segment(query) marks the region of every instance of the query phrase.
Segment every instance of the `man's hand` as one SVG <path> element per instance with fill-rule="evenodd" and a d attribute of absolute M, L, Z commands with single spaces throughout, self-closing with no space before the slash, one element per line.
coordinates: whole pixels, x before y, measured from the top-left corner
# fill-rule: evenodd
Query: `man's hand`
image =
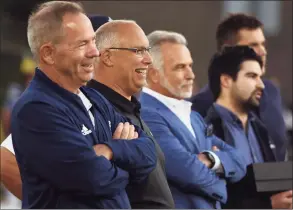
<path fill-rule="evenodd" d="M 275 194 L 272 197 L 271 195 L 271 200 L 272 208 L 275 209 L 292 209 L 292 190 L 288 191 L 287 191 Z"/>
<path fill-rule="evenodd" d="M 212 146 L 212 151 L 220 151 L 217 146 Z"/>
<path fill-rule="evenodd" d="M 205 154 L 200 153 L 200 154 L 197 155 L 198 159 L 205 165 L 209 168 L 211 168 L 212 164 L 210 160 L 209 160 Z"/>
<path fill-rule="evenodd" d="M 103 144 L 96 144 L 98 145 L 94 145 L 93 147 L 97 156 L 104 156 L 106 159 L 111 160 L 113 156 L 113 152 L 112 151 L 107 145 Z"/>
<path fill-rule="evenodd" d="M 201 153 L 197 155 L 198 159 L 209 168 L 213 167 L 212 166 L 212 163 L 206 155 L 202 153 Z M 219 150 L 217 146 L 213 146 L 212 149 L 212 151 L 219 151 Z"/>
<path fill-rule="evenodd" d="M 127 122 L 125 123 L 119 123 L 113 135 L 113 139 L 124 139 L 129 140 L 138 138 L 138 134 L 135 130 L 135 127 Z"/>

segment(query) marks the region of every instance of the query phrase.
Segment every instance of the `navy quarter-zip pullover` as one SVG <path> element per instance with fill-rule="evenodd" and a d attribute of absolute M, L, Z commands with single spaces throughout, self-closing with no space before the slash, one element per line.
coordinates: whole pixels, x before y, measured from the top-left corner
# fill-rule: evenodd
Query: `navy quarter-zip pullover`
<path fill-rule="evenodd" d="M 12 113 L 12 140 L 23 183 L 23 208 L 122 208 L 126 209 L 131 208 L 125 189 L 129 182 L 144 182 L 149 173 L 153 170 L 156 164 L 156 157 L 154 144 L 149 137 L 136 127 L 140 137 L 135 140 L 112 139 L 113 134 L 119 122 L 126 122 L 125 118 L 115 112 L 112 106 L 104 97 L 94 90 L 84 87 L 79 88 L 93 105 L 91 111 L 95 119 L 95 129 L 88 113 L 79 96 L 62 88 L 52 81 L 40 70 L 36 69 L 35 75 L 29 86 L 22 95 L 16 104 Z M 111 162 L 102 156 L 97 156 L 93 148 L 95 144 L 106 144 L 113 150 L 113 158 Z"/>

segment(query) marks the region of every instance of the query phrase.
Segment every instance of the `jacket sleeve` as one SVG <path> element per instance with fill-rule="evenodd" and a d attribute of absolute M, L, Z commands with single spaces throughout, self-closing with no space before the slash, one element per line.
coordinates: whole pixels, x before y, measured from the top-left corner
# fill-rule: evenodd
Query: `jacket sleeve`
<path fill-rule="evenodd" d="M 48 104 L 34 102 L 25 105 L 14 117 L 12 123 L 12 138 L 17 158 L 19 154 L 18 162 L 26 167 L 30 171 L 46 180 L 61 190 L 78 192 L 82 194 L 91 194 L 101 196 L 111 196 L 124 189 L 128 183 L 129 176 L 127 172 L 119 168 L 102 156 L 98 157 L 95 153 L 93 147 L 89 144 L 87 139 L 81 133 L 69 116 L 60 111 Z"/>
<path fill-rule="evenodd" d="M 156 165 L 157 158 L 155 150 L 154 143 L 138 128 L 139 132 L 139 138 L 134 140 L 128 140 L 118 139 L 112 140 L 106 143 L 113 151 L 113 160 L 117 165 L 123 169 L 128 171 L 130 176 L 131 176 L 130 181 L 136 183 L 138 183 L 146 179 L 151 172 L 153 171 Z"/>
<path fill-rule="evenodd" d="M 219 150 L 220 151 L 213 151 L 219 158 L 223 167 L 224 171 L 224 176 L 226 180 L 232 183 L 239 181 L 245 176 L 246 172 L 246 164 L 243 156 L 234 148 L 219 138 L 215 135 L 211 134 L 213 135 L 207 136 L 207 140 L 211 141 L 211 145 L 213 146 L 217 146 Z M 200 123 L 205 127 L 202 129 L 207 129 L 207 127 L 206 123 L 202 117 L 197 113 L 196 114 L 197 116 L 200 121 Z"/>
<path fill-rule="evenodd" d="M 151 172 L 153 171 L 156 166 L 157 160 L 157 156 L 154 144 L 150 137 L 147 136 L 139 127 L 135 126 L 135 130 L 138 132 L 139 136 L 137 139 L 132 140 L 114 139 L 106 143 L 113 151 L 113 161 L 120 167 L 128 171 L 131 177 L 130 181 L 138 183 L 146 179 Z M 125 122 L 128 120 L 119 113 L 115 111 L 112 105 L 109 102 L 107 106 L 109 111 L 112 118 L 112 123 L 111 130 L 112 128 L 112 135 L 120 122 Z"/>
<path fill-rule="evenodd" d="M 142 117 L 151 130 L 155 138 L 158 142 L 165 155 L 166 159 L 166 171 L 169 182 L 175 186 L 181 189 L 187 193 L 196 193 L 204 195 L 221 202 L 226 202 L 227 196 L 226 186 L 225 181 L 220 179 L 215 172 L 206 167 L 202 162 L 198 160 L 197 155 L 191 153 L 181 144 L 179 139 L 177 138 L 169 127 L 167 122 L 164 119 L 158 112 L 148 109 L 142 109 Z"/>
<path fill-rule="evenodd" d="M 212 137 L 209 137 L 212 142 L 212 146 L 217 146 L 219 149 L 219 151 L 213 151 L 219 158 L 223 167 L 224 171 L 224 176 L 226 180 L 232 183 L 240 181 L 245 175 L 246 173 L 246 165 L 244 159 L 236 149 L 226 143 L 225 142 L 214 135 L 210 136 Z"/>

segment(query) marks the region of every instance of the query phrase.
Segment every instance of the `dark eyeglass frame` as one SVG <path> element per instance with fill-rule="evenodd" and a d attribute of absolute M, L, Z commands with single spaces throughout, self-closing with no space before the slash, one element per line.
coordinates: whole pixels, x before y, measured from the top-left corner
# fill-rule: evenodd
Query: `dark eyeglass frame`
<path fill-rule="evenodd" d="M 145 47 L 141 48 L 120 48 L 112 47 L 107 49 L 114 50 L 124 50 L 131 51 L 137 54 L 138 55 L 142 56 L 143 55 L 147 52 L 149 53 L 149 52 L 151 48 L 152 47 L 143 48 Z"/>

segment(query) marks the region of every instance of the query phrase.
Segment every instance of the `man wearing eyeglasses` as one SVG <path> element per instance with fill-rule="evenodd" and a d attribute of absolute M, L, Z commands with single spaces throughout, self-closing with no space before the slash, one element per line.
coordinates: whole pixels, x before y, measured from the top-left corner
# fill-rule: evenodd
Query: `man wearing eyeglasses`
<path fill-rule="evenodd" d="M 111 102 L 118 112 L 125 116 L 135 125 L 139 127 L 150 136 L 155 144 L 158 159 L 155 169 L 150 173 L 147 181 L 143 184 L 136 185 L 134 184 L 129 184 L 126 190 L 132 207 L 136 209 L 167 209 L 175 207 L 171 192 L 169 188 L 165 173 L 165 160 L 164 155 L 156 141 L 153 137 L 148 127 L 140 117 L 140 104 L 133 95 L 139 92 L 146 83 L 146 74 L 149 66 L 152 62 L 149 52 L 149 42 L 144 32 L 134 21 L 126 20 L 115 20 L 101 25 L 96 32 L 96 41 L 97 47 L 100 51 L 100 55 L 95 66 L 95 73 L 94 78 L 86 85 L 98 91 Z"/>
<path fill-rule="evenodd" d="M 110 169 L 107 170 L 108 173 L 103 178 L 114 185 L 107 185 L 107 182 L 101 182 L 103 186 L 95 187 L 93 182 L 88 182 L 92 186 L 91 190 L 97 190 L 102 189 L 100 193 L 104 202 L 95 199 L 93 203 L 86 195 L 76 196 L 75 200 L 77 203 L 80 199 L 84 199 L 84 203 L 90 202 L 93 206 L 96 202 L 100 202 L 105 208 L 129 208 L 134 206 L 130 204 L 128 197 L 131 196 L 124 194 L 126 199 L 117 200 L 116 197 L 120 198 L 121 191 L 114 184 L 117 176 L 121 176 L 120 173 L 127 173 L 127 178 L 118 180 L 117 185 L 124 186 L 124 192 L 126 185 L 135 186 L 138 191 L 134 191 L 134 195 L 138 197 L 148 191 L 154 185 L 156 188 L 151 195 L 145 194 L 146 196 L 142 203 L 150 203 L 146 208 L 161 208 L 173 208 L 173 201 L 168 185 L 164 181 L 164 173 L 156 179 L 157 176 L 148 176 L 150 172 L 156 175 L 153 171 L 157 171 L 157 173 L 163 173 L 163 165 L 157 165 L 157 156 L 160 155 L 155 149 L 154 141 L 139 129 L 139 134 L 133 129 L 137 129 L 128 122 L 123 123 L 119 123 L 117 127 L 114 118 L 108 118 L 110 112 L 120 117 L 122 116 L 113 112 L 113 108 L 109 102 L 104 99 L 100 94 L 96 94 L 94 90 L 90 90 L 97 100 L 101 99 L 107 103 L 109 109 L 105 109 L 104 103 L 94 103 L 100 106 L 89 106 L 89 101 L 85 103 L 85 107 L 88 111 L 89 116 L 88 120 L 93 121 L 93 128 L 83 124 L 80 131 L 82 136 L 92 136 L 92 134 L 100 133 L 100 129 L 95 129 L 95 125 L 103 123 L 104 119 L 110 119 L 103 124 L 103 129 L 108 132 L 115 130 L 113 137 L 114 141 L 118 141 L 114 144 L 121 142 L 119 138 L 128 140 L 123 143 L 123 146 L 120 153 L 115 146 L 115 151 L 107 148 L 106 144 L 97 145 L 93 148 L 98 156 L 103 156 L 110 161 Z M 1 177 L 1 181 L 5 180 L 9 190 L 19 198 L 22 199 L 22 185 L 18 166 L 14 154 L 14 149 L 12 143 L 12 134 L 5 140 L 6 144 L 1 146 L 1 164 L 1 175 L 6 175 Z M 69 189 L 66 196 L 62 192 L 58 191 L 60 195 L 58 199 L 57 205 L 61 205 L 69 201 L 75 193 Z M 97 18 L 91 18 L 92 24 L 95 30 L 97 21 L 101 23 L 109 21 L 103 17 Z M 106 141 L 110 135 L 98 135 L 94 141 Z M 116 169 L 116 164 L 122 164 L 126 164 L 120 167 L 123 172 L 119 171 L 115 174 L 111 176 L 111 172 Z M 166 188 L 166 199 L 159 200 L 162 192 Z M 141 141 L 136 143 L 131 141 L 132 138 L 135 139 L 141 134 Z M 74 190 L 78 193 L 80 189 L 86 187 L 78 183 L 80 185 Z M 93 168 L 92 172 L 97 169 L 103 169 L 105 165 Z M 152 204 L 150 197 L 153 195 L 154 204 Z M 87 179 L 89 173 L 84 175 L 83 179 Z M 101 114 L 93 111 L 97 108 Z M 66 187 L 73 187 L 65 183 Z M 37 201 L 34 205 L 41 205 Z M 147 145 L 148 144 L 151 146 L 149 151 Z M 155 186 L 162 184 L 161 188 Z M 110 77 L 116 77 L 115 73 Z M 88 94 L 81 99 L 87 98 Z M 144 183 L 151 183 L 151 186 Z M 93 47 L 96 49 L 95 42 Z M 150 56 L 147 61 L 150 62 Z M 72 164 L 76 162 L 71 160 Z M 149 161 L 147 165 L 145 161 Z M 129 195 L 129 188 L 127 190 Z M 83 155 L 81 152 L 79 155 Z M 149 182 L 155 180 L 155 182 Z M 156 204 L 156 198 L 158 201 Z M 92 47 L 92 42 L 90 42 Z M 99 176 L 96 180 L 100 178 Z"/>

